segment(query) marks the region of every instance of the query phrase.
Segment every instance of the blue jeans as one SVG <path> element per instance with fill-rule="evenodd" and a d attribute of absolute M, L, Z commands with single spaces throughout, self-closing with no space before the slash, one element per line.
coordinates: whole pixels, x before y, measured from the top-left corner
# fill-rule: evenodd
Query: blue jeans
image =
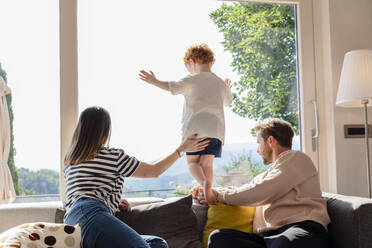
<path fill-rule="evenodd" d="M 112 215 L 108 207 L 102 202 L 98 200 L 87 198 L 83 198 L 75 202 L 72 207 L 65 216 L 64 223 L 72 225 L 80 224 L 82 231 L 82 244 L 83 248 L 105 248 L 109 247 L 114 248 L 168 248 L 166 241 L 159 237 L 147 235 L 140 235 L 134 230 L 116 217 Z"/>

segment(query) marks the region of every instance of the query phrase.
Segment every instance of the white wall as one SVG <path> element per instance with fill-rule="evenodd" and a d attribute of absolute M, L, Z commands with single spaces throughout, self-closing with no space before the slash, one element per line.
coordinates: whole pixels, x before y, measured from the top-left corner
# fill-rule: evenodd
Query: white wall
<path fill-rule="evenodd" d="M 320 151 L 319 156 L 321 177 L 327 177 L 328 181 L 322 185 L 324 190 L 348 195 L 367 196 L 367 176 L 365 146 L 364 139 L 344 139 L 343 124 L 363 124 L 363 109 L 348 109 L 335 106 L 338 86 L 344 55 L 347 51 L 358 49 L 372 49 L 372 0 L 314 0 L 314 18 L 315 46 L 317 97 L 320 107 L 320 134 L 319 147 Z M 372 108 L 369 109 L 370 123 L 372 123 Z"/>

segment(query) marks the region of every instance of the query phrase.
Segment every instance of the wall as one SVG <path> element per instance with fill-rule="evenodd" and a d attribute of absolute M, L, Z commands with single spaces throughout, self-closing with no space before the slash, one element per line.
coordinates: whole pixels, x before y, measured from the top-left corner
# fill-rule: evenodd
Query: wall
<path fill-rule="evenodd" d="M 315 36 L 314 41 L 315 51 L 317 96 L 320 112 L 320 123 L 319 156 L 321 177 L 327 177 L 327 182 L 322 185 L 324 190 L 348 195 L 367 196 L 367 176 L 365 146 L 364 139 L 344 139 L 343 124 L 360 124 L 364 122 L 362 108 L 351 109 L 338 107 L 335 104 L 338 86 L 344 55 L 347 51 L 358 49 L 372 49 L 372 0 L 313 0 L 314 28 Z M 368 113 L 370 117 L 370 123 L 372 123 L 372 107 Z"/>

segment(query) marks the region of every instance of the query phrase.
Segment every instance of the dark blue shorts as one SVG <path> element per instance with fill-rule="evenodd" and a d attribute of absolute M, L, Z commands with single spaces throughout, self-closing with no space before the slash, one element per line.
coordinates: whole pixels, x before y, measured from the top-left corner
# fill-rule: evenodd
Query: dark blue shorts
<path fill-rule="evenodd" d="M 221 157 L 222 149 L 222 143 L 219 139 L 213 138 L 206 138 L 206 140 L 210 140 L 210 142 L 208 146 L 204 150 L 197 152 L 186 152 L 186 155 L 215 155 L 215 157 Z"/>

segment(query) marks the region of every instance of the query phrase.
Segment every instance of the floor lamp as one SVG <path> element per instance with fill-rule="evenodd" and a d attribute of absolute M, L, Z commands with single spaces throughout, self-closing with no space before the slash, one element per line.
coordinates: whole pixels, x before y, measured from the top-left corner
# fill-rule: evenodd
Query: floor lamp
<path fill-rule="evenodd" d="M 371 193 L 370 163 L 368 133 L 368 123 L 367 106 L 372 103 L 371 98 L 372 100 L 372 50 L 355 50 L 345 53 L 344 60 L 339 85 L 336 103 L 336 105 L 343 107 L 364 107 L 364 116 L 366 156 L 368 191 L 369 198 L 372 198 Z"/>

